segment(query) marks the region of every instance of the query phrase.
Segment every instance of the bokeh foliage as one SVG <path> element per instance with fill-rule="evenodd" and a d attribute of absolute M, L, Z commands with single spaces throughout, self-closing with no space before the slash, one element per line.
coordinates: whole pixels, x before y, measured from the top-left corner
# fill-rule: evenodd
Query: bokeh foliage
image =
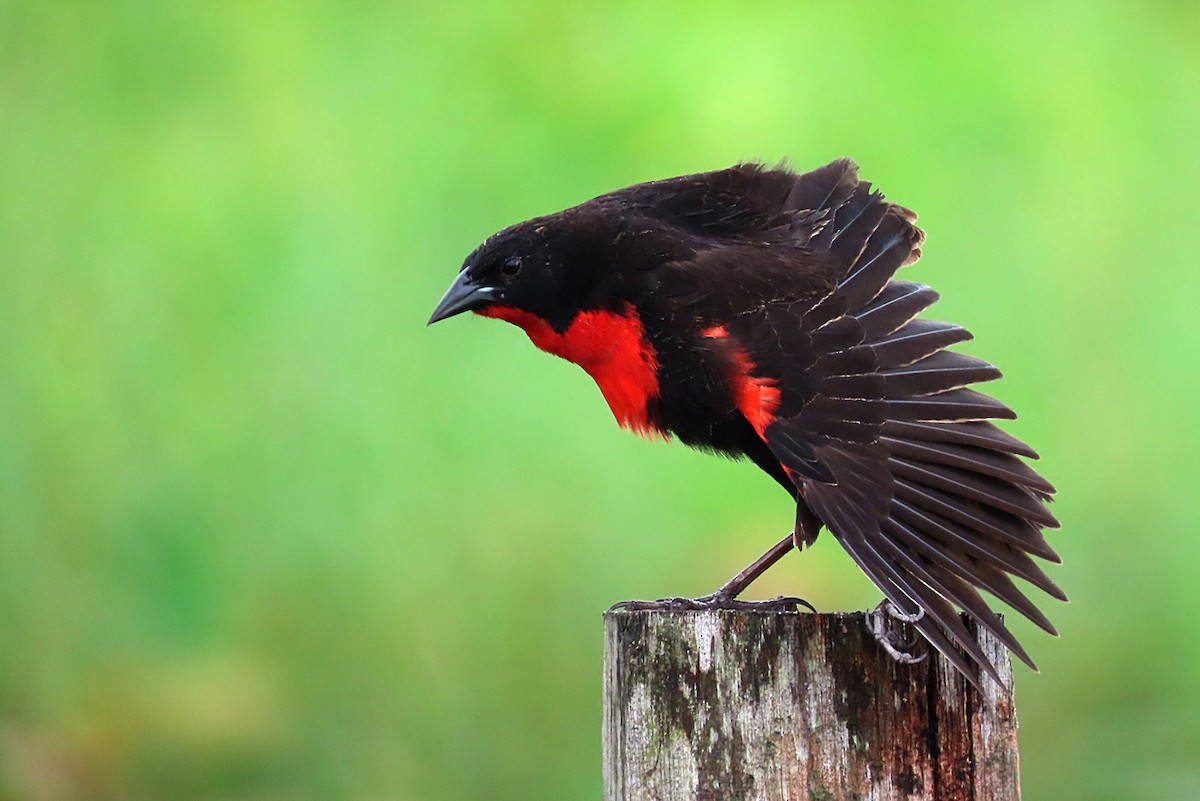
<path fill-rule="evenodd" d="M 290 3 L 0 3 L 0 799 L 578 799 L 599 797 L 600 610 L 619 598 L 707 592 L 787 530 L 788 499 L 753 469 L 619 434 L 589 379 L 495 321 L 457 320 L 426 331 L 423 320 L 467 251 L 494 229 L 635 181 L 787 155 L 802 169 L 848 154 L 893 198 L 919 211 L 930 241 L 910 274 L 944 293 L 935 313 L 973 328 L 971 351 L 996 361 L 1008 375 L 994 390 L 1023 415 L 1010 428 L 1035 444 L 1061 493 L 1058 578 L 1074 602 L 1051 610 L 1064 636 L 1056 642 L 1017 622 L 1044 673 L 1018 672 L 1024 781 L 1030 799 L 1181 799 L 1200 788 L 1199 516 L 1196 501 L 1200 327 L 1196 188 L 1200 182 L 1200 6 L 1189 2 L 933 3 Z M 763 580 L 759 594 L 801 593 L 824 609 L 872 606 L 878 597 L 827 535 Z"/>

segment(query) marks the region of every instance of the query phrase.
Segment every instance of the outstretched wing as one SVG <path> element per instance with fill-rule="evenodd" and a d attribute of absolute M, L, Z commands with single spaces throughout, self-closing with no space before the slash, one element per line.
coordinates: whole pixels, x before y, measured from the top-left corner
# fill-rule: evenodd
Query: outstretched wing
<path fill-rule="evenodd" d="M 1031 557 L 1059 561 L 1040 531 L 1059 524 L 1045 506 L 1055 489 L 1019 457 L 1037 458 L 1031 449 L 989 421 L 1016 416 L 1002 403 L 969 387 L 1001 376 L 990 363 L 945 349 L 971 337 L 962 327 L 913 317 L 939 297 L 926 286 L 891 279 L 897 269 L 918 259 L 923 236 L 911 212 L 888 202 L 858 178 L 854 164 L 846 159 L 793 179 L 770 228 L 792 225 L 796 251 L 782 257 L 774 246 L 755 268 L 745 267 L 756 302 L 739 299 L 725 304 L 728 334 L 746 352 L 752 380 L 776 390 L 761 397 L 771 405 L 746 415 L 799 488 L 801 502 L 811 509 L 882 592 L 901 612 L 918 617 L 916 628 L 973 682 L 972 660 L 994 677 L 997 673 L 955 609 L 961 609 L 1002 640 L 1020 659 L 1033 666 L 1032 660 L 979 593 L 986 590 L 1052 634 L 1053 625 L 1011 579 L 1017 576 L 1059 599 L 1066 597 Z M 707 258 L 726 258 L 738 248 L 710 250 Z M 792 260 L 790 272 L 778 262 Z"/>

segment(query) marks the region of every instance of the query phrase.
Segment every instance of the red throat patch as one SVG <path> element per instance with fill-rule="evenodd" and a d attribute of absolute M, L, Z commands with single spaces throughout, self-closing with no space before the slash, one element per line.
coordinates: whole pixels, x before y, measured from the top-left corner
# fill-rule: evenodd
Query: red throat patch
<path fill-rule="evenodd" d="M 522 328 L 537 348 L 579 365 L 595 380 L 619 425 L 646 436 L 666 434 L 649 420 L 646 404 L 659 396 L 657 352 L 645 339 L 643 325 L 631 305 L 621 314 L 605 311 L 582 311 L 564 332 L 558 333 L 544 320 L 529 312 L 502 305 L 492 305 L 476 311 L 479 315 L 504 320 Z"/>
<path fill-rule="evenodd" d="M 735 405 L 765 442 L 765 430 L 775 419 L 774 414 L 780 403 L 780 390 L 773 379 L 752 374 L 756 366 L 742 345 L 729 336 L 726 326 L 715 326 L 700 331 L 703 336 L 724 341 L 728 349 L 729 362 L 727 376 L 733 391 Z"/>

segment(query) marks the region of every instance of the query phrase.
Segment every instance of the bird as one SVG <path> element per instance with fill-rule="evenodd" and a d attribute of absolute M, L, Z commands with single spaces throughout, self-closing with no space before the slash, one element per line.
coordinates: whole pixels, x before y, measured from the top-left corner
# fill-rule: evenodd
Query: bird
<path fill-rule="evenodd" d="M 805 173 L 757 162 L 628 186 L 555 213 L 515 224 L 491 236 L 469 255 L 427 324 L 468 311 L 517 325 L 540 350 L 573 362 L 591 375 L 620 427 L 647 436 L 672 438 L 699 450 L 751 461 L 795 499 L 793 530 L 719 590 L 701 598 L 629 603 L 640 608 L 731 608 L 751 582 L 790 551 L 808 548 L 825 528 L 885 597 L 869 619 L 876 638 L 900 662 L 921 661 L 899 634 L 908 623 L 978 689 L 980 671 L 1004 683 L 963 617 L 990 632 L 1034 671 L 1037 665 L 980 593 L 994 596 L 1053 636 L 1058 632 L 1042 610 L 1012 581 L 1016 577 L 1062 602 L 1068 598 L 1034 559 L 1062 563 L 1042 532 L 1060 525 L 1047 507 L 1056 489 L 1027 463 L 1039 454 L 992 421 L 1017 417 L 1008 406 L 971 386 L 1002 376 L 990 362 L 948 349 L 973 337 L 963 326 L 917 317 L 940 297 L 929 285 L 894 278 L 898 270 L 918 260 L 925 237 L 911 210 L 890 202 L 859 175 L 857 163 L 846 157 Z"/>

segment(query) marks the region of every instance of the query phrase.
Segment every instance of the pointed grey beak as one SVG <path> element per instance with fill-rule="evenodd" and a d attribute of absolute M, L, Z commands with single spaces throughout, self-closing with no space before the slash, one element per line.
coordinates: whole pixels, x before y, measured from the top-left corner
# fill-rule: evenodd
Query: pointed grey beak
<path fill-rule="evenodd" d="M 427 324 L 431 325 L 436 322 L 469 310 L 481 308 L 497 299 L 496 287 L 475 283 L 464 269 L 458 276 L 435 308 Z"/>

